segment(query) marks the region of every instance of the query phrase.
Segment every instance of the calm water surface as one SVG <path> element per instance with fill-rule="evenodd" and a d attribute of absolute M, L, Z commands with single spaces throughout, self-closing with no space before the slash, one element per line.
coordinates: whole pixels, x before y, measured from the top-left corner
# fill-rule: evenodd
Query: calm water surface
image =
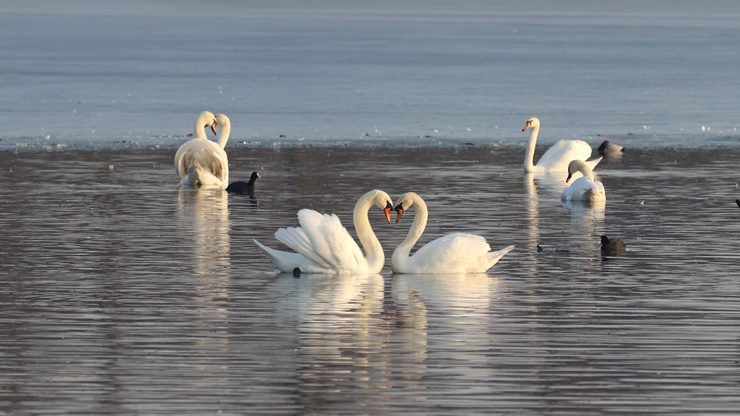
<path fill-rule="evenodd" d="M 562 207 L 558 194 L 562 179 L 525 178 L 520 169 L 523 148 L 463 146 L 440 149 L 309 149 L 241 150 L 231 153 L 232 178 L 247 178 L 253 168 L 263 173 L 255 197 L 177 190 L 171 151 L 133 152 L 0 153 L 0 227 L 0 414 L 242 414 L 246 413 L 385 414 L 392 412 L 491 414 L 661 414 L 736 413 L 740 405 L 740 256 L 737 251 L 740 211 L 736 205 L 738 150 L 636 150 L 599 168 L 609 196 L 605 208 Z M 430 224 L 421 242 L 455 230 L 481 233 L 496 247 L 514 243 L 518 246 L 487 274 L 442 276 L 392 275 L 388 264 L 382 275 L 333 277 L 277 275 L 252 242 L 253 237 L 277 247 L 272 234 L 278 226 L 295 225 L 297 208 L 336 212 L 348 227 L 355 198 L 376 186 L 395 196 L 411 189 L 424 195 L 430 207 Z M 402 240 L 411 220 L 388 226 L 379 210 L 371 212 L 371 220 L 388 254 Z M 598 242 L 600 234 L 626 239 L 629 249 L 623 257 L 601 258 Z"/>

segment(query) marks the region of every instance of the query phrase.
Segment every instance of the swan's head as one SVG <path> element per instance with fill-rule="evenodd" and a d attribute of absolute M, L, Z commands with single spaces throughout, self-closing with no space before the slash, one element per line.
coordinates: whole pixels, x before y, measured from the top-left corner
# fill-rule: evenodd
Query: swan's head
<path fill-rule="evenodd" d="M 219 125 L 222 126 L 229 126 L 230 128 L 230 120 L 225 114 L 219 113 L 215 115 L 215 125 L 216 126 L 212 125 L 212 130 L 214 131 L 214 135 L 216 133 L 214 127 Z"/>
<path fill-rule="evenodd" d="M 358 201 L 358 206 L 364 202 L 369 200 L 371 204 L 383 210 L 386 219 L 389 224 L 391 221 L 391 212 L 393 208 L 392 201 L 389 195 L 385 192 L 381 190 L 376 189 L 368 192 L 364 195 Z"/>
<path fill-rule="evenodd" d="M 572 160 L 568 166 L 568 175 L 566 179 L 566 183 L 569 182 L 573 174 L 580 171 L 582 173 L 586 176 L 586 172 L 590 169 L 586 163 L 582 160 Z"/>
<path fill-rule="evenodd" d="M 210 127 L 215 136 L 216 132 L 215 128 L 217 125 L 216 116 L 212 113 L 208 111 L 203 111 L 198 118 L 196 122 L 196 126 Z"/>
<path fill-rule="evenodd" d="M 419 196 L 413 192 L 409 192 L 400 196 L 395 205 L 394 209 L 397 213 L 396 219 L 396 223 L 398 223 L 402 217 L 405 211 L 412 207 L 414 203 L 415 197 Z"/>
<path fill-rule="evenodd" d="M 540 122 L 538 118 L 536 117 L 532 117 L 526 121 L 524 126 L 522 130 L 523 132 L 528 130 L 531 129 L 537 128 L 540 126 Z"/>

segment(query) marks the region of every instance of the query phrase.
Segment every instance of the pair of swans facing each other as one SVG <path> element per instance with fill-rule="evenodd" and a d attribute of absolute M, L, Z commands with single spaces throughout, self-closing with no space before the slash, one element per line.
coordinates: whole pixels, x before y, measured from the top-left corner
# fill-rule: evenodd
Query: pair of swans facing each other
<path fill-rule="evenodd" d="M 181 145 L 177 150 L 174 161 L 176 171 L 181 178 L 180 187 L 185 188 L 199 188 L 204 187 L 226 189 L 229 178 L 228 158 L 225 151 L 225 147 L 230 135 L 231 125 L 229 118 L 225 115 L 220 113 L 215 115 L 205 110 L 197 118 L 194 127 L 194 138 Z M 217 134 L 217 142 L 213 142 L 206 137 L 205 127 L 210 127 L 214 134 Z M 216 133 L 216 126 L 220 126 L 220 130 Z"/>
<path fill-rule="evenodd" d="M 281 228 L 275 234 L 276 238 L 296 252 L 289 252 L 272 249 L 254 240 L 257 245 L 281 272 L 334 274 L 351 273 L 381 273 L 385 260 L 382 247 L 371 227 L 368 216 L 370 207 L 375 206 L 383 210 L 389 223 L 393 204 L 389 194 L 379 190 L 372 190 L 358 199 L 353 212 L 354 225 L 365 255 L 336 215 L 319 213 L 313 210 L 303 209 L 298 212 L 300 227 Z M 396 206 L 397 222 L 406 210 L 414 207 L 416 215 L 406 239 L 396 248 L 392 256 L 392 268 L 394 273 L 438 274 L 463 273 L 484 273 L 507 253 L 513 249 L 513 245 L 493 252 L 483 237 L 471 234 L 453 233 L 430 242 L 411 255 L 410 251 L 421 236 L 426 226 L 428 215 L 426 204 L 418 194 L 410 192 L 401 196 Z"/>

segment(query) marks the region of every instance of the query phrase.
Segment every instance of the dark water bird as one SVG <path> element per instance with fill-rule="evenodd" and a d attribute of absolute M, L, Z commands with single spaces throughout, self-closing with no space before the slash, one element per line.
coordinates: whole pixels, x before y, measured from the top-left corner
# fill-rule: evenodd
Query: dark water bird
<path fill-rule="evenodd" d="M 234 182 L 230 184 L 225 190 L 230 193 L 243 194 L 253 194 L 256 180 L 261 176 L 256 172 L 252 172 L 249 182 L 240 181 Z"/>
<path fill-rule="evenodd" d="M 612 143 L 608 140 L 604 140 L 598 148 L 597 151 L 601 156 L 607 156 L 622 155 L 625 149 L 624 146 Z"/>
<path fill-rule="evenodd" d="M 736 199 L 736 201 L 735 201 L 739 208 L 740 206 L 740 199 Z"/>
<path fill-rule="evenodd" d="M 602 255 L 611 256 L 620 256 L 624 253 L 626 245 L 621 239 L 610 239 L 605 235 L 601 235 L 601 249 Z"/>

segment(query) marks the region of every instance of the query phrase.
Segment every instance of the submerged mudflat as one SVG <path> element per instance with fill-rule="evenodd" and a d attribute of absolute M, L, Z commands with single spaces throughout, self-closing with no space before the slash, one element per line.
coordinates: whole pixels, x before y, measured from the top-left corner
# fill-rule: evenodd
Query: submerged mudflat
<path fill-rule="evenodd" d="M 607 190 L 605 207 L 563 206 L 558 195 L 565 178 L 526 178 L 520 170 L 523 148 L 478 145 L 441 148 L 238 149 L 230 152 L 232 180 L 246 180 L 254 169 L 261 174 L 254 197 L 178 190 L 170 150 L 0 154 L 0 403 L 0 414 L 261 413 L 381 413 L 404 410 L 426 413 L 597 413 L 666 414 L 735 413 L 740 406 L 737 387 L 740 382 L 740 255 L 737 250 L 740 216 L 737 170 L 738 149 L 630 150 L 622 160 L 609 160 L 597 169 Z M 486 275 L 429 276 L 391 275 L 389 258 L 381 276 L 277 276 L 251 240 L 278 247 L 272 235 L 279 226 L 297 226 L 296 213 L 301 207 L 337 213 L 349 230 L 355 198 L 375 187 L 395 196 L 414 190 L 429 204 L 430 221 L 421 243 L 455 230 L 483 234 L 493 246 L 518 245 Z M 407 232 L 412 213 L 399 224 L 386 224 L 380 210 L 369 215 L 388 257 Z M 625 255 L 602 258 L 598 242 L 601 234 L 627 241 Z"/>

